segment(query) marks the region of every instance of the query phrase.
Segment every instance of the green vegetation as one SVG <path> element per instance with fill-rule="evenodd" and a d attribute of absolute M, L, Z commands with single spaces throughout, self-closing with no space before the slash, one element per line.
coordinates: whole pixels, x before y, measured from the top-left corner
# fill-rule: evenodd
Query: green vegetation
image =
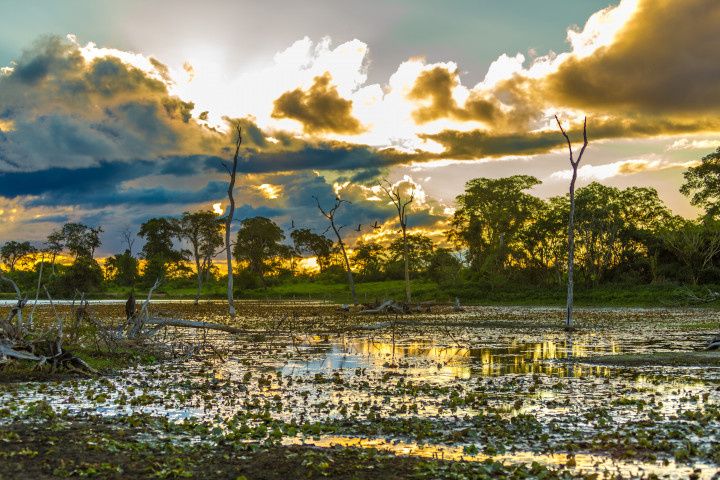
<path fill-rule="evenodd" d="M 382 243 L 362 235 L 352 239 L 348 228 L 341 243 L 293 223 L 289 233 L 267 217 L 244 218 L 233 242 L 235 297 L 240 298 L 312 298 L 351 303 L 353 299 L 347 267 L 352 269 L 358 302 L 409 298 L 400 281 L 410 276 L 412 301 L 453 301 L 457 296 L 463 303 L 563 305 L 567 272 L 567 222 L 569 203 L 567 195 L 543 200 L 526 192 L 541 182 L 526 174 L 497 179 L 479 178 L 469 181 L 463 194 L 457 197 L 457 206 L 442 244 L 421 233 L 399 234 Z M 579 306 L 661 306 L 701 304 L 714 298 L 720 279 L 720 222 L 716 217 L 717 189 L 713 179 L 720 178 L 720 149 L 686 172 L 686 183 L 681 189 L 694 203 L 707 209 L 707 214 L 693 221 L 674 216 L 652 188 L 632 187 L 621 189 L 593 183 L 576 191 L 575 300 Z M 7 274 L 26 292 L 35 291 L 43 283 L 54 297 L 72 298 L 81 292 L 94 297 L 124 297 L 132 290 L 145 290 L 159 278 L 164 278 L 158 294 L 171 298 L 224 298 L 226 279 L 211 260 L 223 250 L 223 220 L 210 211 L 185 212 L 178 218 L 151 218 L 142 224 L 137 235 L 144 240 L 138 259 L 133 253 L 134 234 L 125 232 L 126 250 L 107 259 L 104 270 L 94 258 L 103 229 L 70 222 L 49 235 L 44 245 L 37 247 L 27 242 L 9 241 L 0 250 Z M 71 265 L 55 265 L 60 254 L 72 259 Z M 318 270 L 302 268 L 303 259 L 312 259 Z M 2 293 L 12 294 L 11 286 L 5 282 Z M 370 227 L 375 230 L 387 228 L 376 223 Z M 337 197 L 336 208 L 345 202 Z M 346 257 L 345 246 L 353 250 Z"/>
<path fill-rule="evenodd" d="M 690 295 L 701 297 L 709 290 L 720 290 L 720 285 L 686 286 L 670 283 L 645 285 L 632 285 L 624 284 L 577 288 L 575 293 L 576 305 L 590 307 L 661 307 L 694 306 L 706 308 L 720 308 L 720 302 L 699 303 L 690 299 Z M 453 302 L 456 297 L 460 298 L 463 304 L 474 305 L 513 305 L 564 306 L 566 290 L 562 286 L 541 288 L 531 285 L 488 288 L 469 283 L 454 288 L 440 285 L 432 280 L 411 280 L 414 300 L 421 301 Z M 351 303 L 351 296 L 346 285 L 338 282 L 296 280 L 260 288 L 238 290 L 235 295 L 237 299 L 300 300 L 325 300 L 337 303 Z M 362 281 L 356 285 L 359 300 L 364 303 L 378 300 L 402 298 L 405 283 L 401 280 Z M 190 300 L 195 298 L 196 289 L 191 282 L 172 280 L 157 289 L 157 298 Z M 226 297 L 225 284 L 220 281 L 215 281 L 205 286 L 204 298 L 220 300 Z M 102 292 L 89 298 L 125 298 L 128 293 L 128 288 L 111 286 Z M 11 294 L 2 294 L 6 298 L 12 298 Z"/>
<path fill-rule="evenodd" d="M 697 352 L 660 352 L 641 354 L 624 354 L 605 356 L 591 357 L 582 361 L 593 364 L 620 366 L 686 366 L 709 367 L 720 367 L 720 352 L 716 351 L 699 351 Z"/>

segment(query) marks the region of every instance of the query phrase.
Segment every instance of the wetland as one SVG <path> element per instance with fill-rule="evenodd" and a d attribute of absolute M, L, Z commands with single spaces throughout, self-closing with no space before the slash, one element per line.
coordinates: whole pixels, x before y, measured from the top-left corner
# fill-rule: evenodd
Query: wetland
<path fill-rule="evenodd" d="M 339 311 L 335 304 L 311 301 L 276 302 L 244 301 L 233 324 L 244 334 L 166 327 L 153 338 L 154 354 L 119 356 L 123 361 L 100 363 L 101 375 L 45 375 L 26 381 L 8 366 L 0 375 L 0 478 L 94 477 L 101 478 L 459 478 L 714 478 L 720 465 L 720 354 L 700 351 L 717 330 L 718 312 L 708 309 L 578 309 L 576 332 L 562 330 L 563 309 L 522 307 L 467 307 L 464 312 L 438 311 L 423 314 L 364 316 Z M 167 302 L 152 304 L 158 316 L 227 323 L 223 302 Z M 91 305 L 93 314 L 114 324 L 123 321 L 120 304 L 99 302 Z M 82 350 L 92 362 L 92 344 Z"/>

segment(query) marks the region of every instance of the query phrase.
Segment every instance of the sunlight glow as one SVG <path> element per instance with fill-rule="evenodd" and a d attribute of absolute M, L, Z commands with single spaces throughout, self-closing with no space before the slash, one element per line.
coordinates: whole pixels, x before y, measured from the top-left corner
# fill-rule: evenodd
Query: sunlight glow
<path fill-rule="evenodd" d="M 282 191 L 282 187 L 278 185 L 269 184 L 265 183 L 254 187 L 262 194 L 264 198 L 271 199 L 277 199 Z"/>

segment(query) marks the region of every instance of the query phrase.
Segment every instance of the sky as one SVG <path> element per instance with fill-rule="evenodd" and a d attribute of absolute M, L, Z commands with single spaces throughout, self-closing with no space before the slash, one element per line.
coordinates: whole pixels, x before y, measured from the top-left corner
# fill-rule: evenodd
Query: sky
<path fill-rule="evenodd" d="M 238 219 L 262 214 L 281 224 L 325 230 L 313 196 L 328 206 L 337 195 L 351 201 L 340 220 L 365 226 L 360 234 L 367 238 L 392 236 L 393 212 L 378 188 L 383 179 L 417 192 L 410 226 L 440 239 L 456 197 L 470 178 L 530 174 L 543 182 L 531 192 L 545 198 L 566 193 L 569 177 L 567 150 L 553 117 L 557 114 L 576 143 L 580 139 L 582 119 L 587 116 L 590 145 L 579 169 L 579 186 L 595 181 L 622 188 L 633 185 L 654 187 L 674 212 L 691 218 L 698 213 L 678 191 L 683 171 L 720 145 L 720 36 L 720 4 L 716 0 L 450 1 L 409 0 L 369 1 L 209 1 L 0 0 L 0 240 L 41 240 L 65 221 L 76 221 L 105 228 L 101 256 L 121 251 L 120 232 L 153 217 L 227 206 L 225 163 L 231 158 L 232 124 L 242 124 L 244 135 L 236 196 Z M 370 227 L 376 220 L 388 227 L 377 232 Z"/>

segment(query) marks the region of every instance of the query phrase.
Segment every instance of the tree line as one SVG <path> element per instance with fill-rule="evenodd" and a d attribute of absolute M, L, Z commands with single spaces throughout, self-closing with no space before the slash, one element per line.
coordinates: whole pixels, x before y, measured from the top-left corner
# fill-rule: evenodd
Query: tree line
<path fill-rule="evenodd" d="M 519 284 L 561 286 L 567 281 L 567 222 L 570 206 L 569 195 L 542 199 L 528 192 L 541 181 L 525 174 L 502 178 L 477 178 L 468 182 L 456 201 L 456 209 L 440 242 L 412 231 L 412 192 L 403 195 L 388 185 L 385 191 L 398 213 L 397 234 L 388 244 L 360 238 L 350 245 L 343 235 L 344 225 L 337 225 L 333 215 L 346 202 L 338 198 L 332 208 L 317 206 L 330 225 L 324 233 L 299 226 L 285 230 L 272 220 L 261 216 L 243 219 L 231 243 L 236 289 L 261 288 L 284 282 L 303 280 L 334 282 L 424 278 L 445 286 L 475 284 L 490 288 Z M 616 188 L 595 182 L 574 191 L 575 279 L 578 285 L 589 287 L 612 283 L 625 284 L 668 282 L 693 285 L 720 282 L 720 147 L 684 173 L 685 181 L 680 190 L 705 212 L 694 220 L 674 215 L 651 187 Z M 124 251 L 107 258 L 103 269 L 94 256 L 101 244 L 102 228 L 71 222 L 51 232 L 40 246 L 27 241 L 7 241 L 0 249 L 0 259 L 9 275 L 30 289 L 44 267 L 46 280 L 57 295 L 71 296 L 76 292 L 96 292 L 108 286 L 147 287 L 160 277 L 195 286 L 198 299 L 205 285 L 223 280 L 215 259 L 225 251 L 225 219 L 206 209 L 176 216 L 152 218 L 142 224 L 137 233 L 123 232 Z M 317 268 L 312 271 L 301 267 L 303 259 L 311 258 Z M 137 236 L 145 241 L 139 252 L 132 251 Z M 57 264 L 58 256 L 70 260 Z"/>

